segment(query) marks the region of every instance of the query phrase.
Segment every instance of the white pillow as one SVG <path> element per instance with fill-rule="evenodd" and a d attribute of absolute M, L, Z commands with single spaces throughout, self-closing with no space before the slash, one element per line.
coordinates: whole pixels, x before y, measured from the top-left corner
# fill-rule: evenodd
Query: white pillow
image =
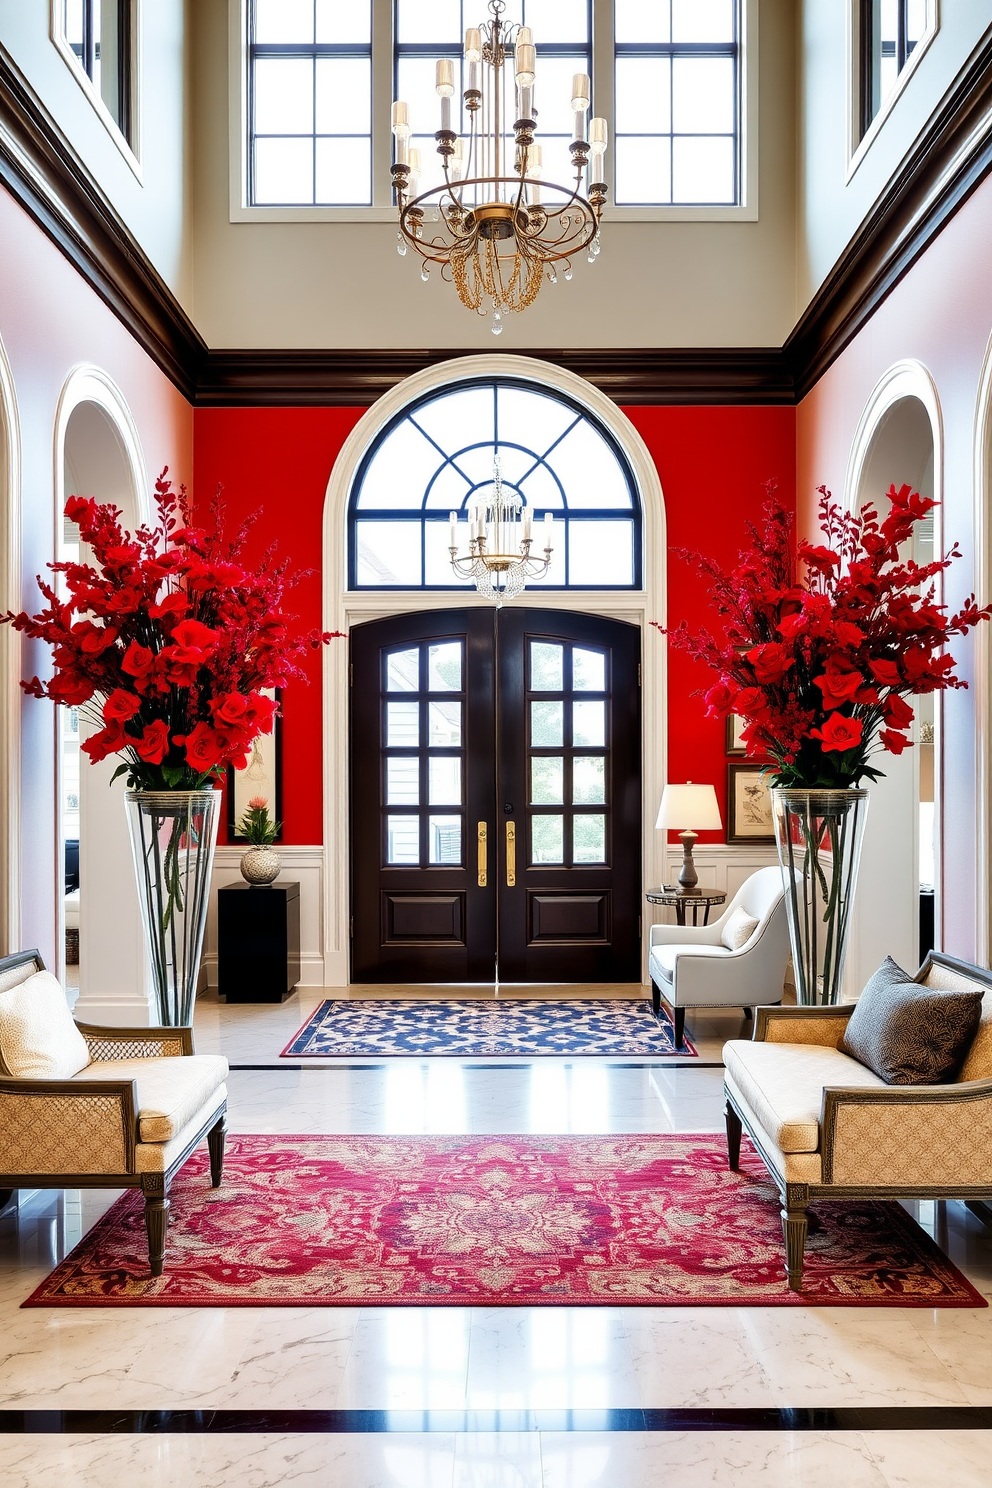
<path fill-rule="evenodd" d="M 15 1078 L 64 1080 L 72 1078 L 91 1063 L 87 1044 L 73 1021 L 60 983 L 50 972 L 40 970 L 23 982 L 0 993 L 0 1054 L 6 1067 Z"/>
<path fill-rule="evenodd" d="M 750 938 L 759 923 L 758 919 L 749 915 L 742 907 L 738 906 L 731 913 L 721 932 L 721 939 L 724 945 L 732 951 L 740 949 Z"/>

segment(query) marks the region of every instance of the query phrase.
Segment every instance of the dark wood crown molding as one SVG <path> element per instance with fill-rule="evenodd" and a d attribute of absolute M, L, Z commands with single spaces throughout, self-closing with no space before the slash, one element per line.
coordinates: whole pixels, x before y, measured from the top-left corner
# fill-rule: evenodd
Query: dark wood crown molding
<path fill-rule="evenodd" d="M 63 253 L 159 367 L 191 402 L 195 396 L 196 382 L 208 348 L 188 316 L 7 51 L 0 44 L 0 181 Z"/>
<path fill-rule="evenodd" d="M 788 339 L 784 349 L 795 381 L 797 401 L 804 398 L 992 169 L 992 29 L 990 25 L 956 77 L 937 109 L 925 124 L 895 176 L 890 181 L 812 299 Z"/>
<path fill-rule="evenodd" d="M 777 404 L 794 402 L 793 380 L 782 349 L 704 348 L 660 350 L 530 349 L 514 353 L 539 359 L 580 375 L 621 404 Z M 358 350 L 336 351 L 215 350 L 208 353 L 196 390 L 197 406 L 296 406 L 337 405 L 366 406 L 406 377 L 428 367 L 467 354 L 460 350 Z"/>
<path fill-rule="evenodd" d="M 991 25 L 918 137 L 902 165 L 859 228 L 781 348 L 534 349 L 522 353 L 573 371 L 624 404 L 792 404 L 806 395 L 992 169 L 992 29 Z M 187 398 L 198 406 L 365 406 L 411 373 L 467 353 L 463 350 L 209 350 L 188 316 L 14 62 L 0 44 L 0 179 Z"/>

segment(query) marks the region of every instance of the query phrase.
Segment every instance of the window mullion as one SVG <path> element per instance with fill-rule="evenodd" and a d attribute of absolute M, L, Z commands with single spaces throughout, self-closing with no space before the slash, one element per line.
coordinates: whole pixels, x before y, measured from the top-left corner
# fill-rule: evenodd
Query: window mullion
<path fill-rule="evenodd" d="M 608 201 L 615 201 L 615 150 L 612 145 L 615 139 L 614 74 L 614 0 L 592 0 L 591 68 L 592 96 L 590 114 L 607 119 L 610 144 L 605 157 Z"/>
<path fill-rule="evenodd" d="M 393 60 L 394 28 L 392 0 L 373 0 L 372 11 L 372 138 L 371 145 L 372 179 L 371 199 L 374 206 L 388 206 L 392 204 L 392 191 L 390 181 L 390 170 L 392 159 L 391 116 L 391 104 L 393 97 Z"/>

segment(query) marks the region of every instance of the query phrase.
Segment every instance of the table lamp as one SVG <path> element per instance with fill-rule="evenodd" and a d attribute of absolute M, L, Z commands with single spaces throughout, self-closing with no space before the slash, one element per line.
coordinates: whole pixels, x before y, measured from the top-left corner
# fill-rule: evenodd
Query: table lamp
<path fill-rule="evenodd" d="M 684 784 L 665 784 L 655 828 L 677 830 L 683 847 L 683 862 L 678 881 L 680 891 L 688 893 L 694 890 L 698 882 L 692 851 L 697 838 L 697 832 L 703 830 L 721 830 L 722 822 L 714 786 L 688 782 Z"/>

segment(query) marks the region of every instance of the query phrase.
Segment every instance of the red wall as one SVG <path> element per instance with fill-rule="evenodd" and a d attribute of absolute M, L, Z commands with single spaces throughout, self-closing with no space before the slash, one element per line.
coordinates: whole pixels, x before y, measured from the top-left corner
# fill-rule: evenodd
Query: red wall
<path fill-rule="evenodd" d="M 346 437 L 365 410 L 349 409 L 202 409 L 194 417 L 194 489 L 199 503 L 208 500 L 218 484 L 223 485 L 232 519 L 257 511 L 259 518 L 253 541 L 259 551 L 274 539 L 301 569 L 314 571 L 300 583 L 293 606 L 306 626 L 321 626 L 321 559 L 323 502 L 332 465 Z M 626 408 L 655 460 L 665 496 L 669 548 L 687 545 L 729 564 L 742 544 L 745 520 L 756 515 L 763 498 L 762 481 L 776 477 L 783 501 L 795 504 L 795 411 L 791 408 Z M 322 835 L 321 661 L 315 653 L 310 685 L 287 688 L 283 706 L 283 796 L 284 842 L 318 844 Z M 704 719 L 702 699 L 692 695 L 707 683 L 708 671 L 675 652 L 669 666 L 669 779 L 713 783 L 723 804 L 725 791 L 724 723 Z M 707 623 L 707 589 L 690 564 L 669 553 L 669 623 L 685 618 L 693 626 Z M 644 645 L 667 644 L 653 630 Z M 700 840 L 722 840 L 715 832 Z"/>

